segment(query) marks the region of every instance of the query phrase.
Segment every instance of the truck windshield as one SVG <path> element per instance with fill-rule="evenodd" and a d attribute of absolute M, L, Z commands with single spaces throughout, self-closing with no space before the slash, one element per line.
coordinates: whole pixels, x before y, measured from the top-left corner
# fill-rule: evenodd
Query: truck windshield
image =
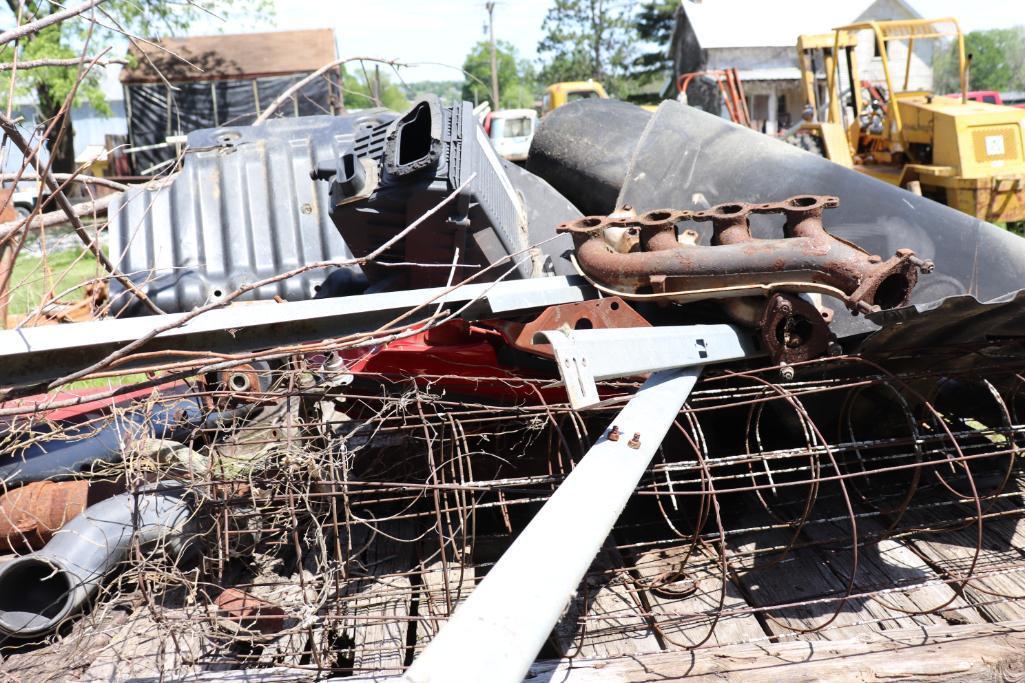
<path fill-rule="evenodd" d="M 530 117 L 517 117 L 519 118 L 498 119 L 492 120 L 492 138 L 502 138 L 525 137 L 531 135 L 532 131 L 532 125 Z"/>
<path fill-rule="evenodd" d="M 593 90 L 580 90 L 576 91 L 572 91 L 568 92 L 566 98 L 568 103 L 573 101 L 598 97 L 598 93 Z"/>

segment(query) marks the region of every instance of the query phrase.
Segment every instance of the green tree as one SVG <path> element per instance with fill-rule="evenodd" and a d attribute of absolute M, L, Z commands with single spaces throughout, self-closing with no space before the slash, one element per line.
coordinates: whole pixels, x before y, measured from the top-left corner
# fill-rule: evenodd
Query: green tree
<path fill-rule="evenodd" d="M 344 104 L 347 109 L 361 109 L 381 106 L 396 111 L 403 111 L 409 107 L 409 101 L 403 88 L 392 80 L 387 72 L 378 65 L 367 63 L 363 66 L 355 65 L 351 73 L 342 66 L 344 93 Z"/>
<path fill-rule="evenodd" d="M 529 63 L 518 59 L 516 50 L 510 43 L 503 41 L 496 41 L 496 61 L 498 73 L 499 97 L 502 108 L 522 108 L 531 107 L 534 101 L 535 75 Z M 490 86 L 490 43 L 486 41 L 479 41 L 464 60 L 463 69 L 467 74 L 462 87 L 462 98 L 476 103 L 491 99 Z"/>
<path fill-rule="evenodd" d="M 632 0 L 554 0 L 545 17 L 543 25 L 544 36 L 537 47 L 543 64 L 542 79 L 547 83 L 593 78 L 601 82 L 612 92 L 623 91 L 632 60 L 636 52 L 637 34 Z"/>
<path fill-rule="evenodd" d="M 648 45 L 648 51 L 641 53 L 634 61 L 634 74 L 638 76 L 661 76 L 670 70 L 673 64 L 669 49 L 675 24 L 676 12 L 679 6 L 678 0 L 646 0 L 638 12 L 636 26 L 639 39 Z"/>
<path fill-rule="evenodd" d="M 407 97 L 411 100 L 419 98 L 426 94 L 436 94 L 447 106 L 463 100 L 462 94 L 463 82 L 456 80 L 426 80 L 407 83 L 405 89 Z"/>
<path fill-rule="evenodd" d="M 19 61 L 65 59 L 98 54 L 106 47 L 127 45 L 124 33 L 151 37 L 157 27 L 164 34 L 171 35 L 183 33 L 198 20 L 214 15 L 228 18 L 265 16 L 270 12 L 271 0 L 206 0 L 201 3 L 181 3 L 164 0 L 108 0 L 96 8 L 20 39 L 14 49 L 10 44 L 0 48 L 0 61 L 11 62 L 17 48 Z M 56 121 L 48 142 L 55 172 L 70 172 L 74 169 L 73 132 L 70 112 L 61 113 L 62 106 L 74 87 L 79 74 L 78 67 L 57 66 L 24 70 L 17 74 L 16 93 L 35 95 L 40 122 Z M 7 0 L 0 8 L 0 23 L 8 26 L 40 19 L 67 6 L 46 0 Z M 102 68 L 94 68 L 79 82 L 73 105 L 89 102 L 101 113 L 110 113 L 101 88 Z M 0 83 L 6 93 L 9 82 L 7 75 Z M 121 55 L 113 51 L 107 58 Z"/>
<path fill-rule="evenodd" d="M 1025 27 L 1019 26 L 1010 28 L 968 32 L 964 37 L 966 55 L 971 54 L 970 90 L 1025 90 Z M 959 67 L 956 42 L 948 45 L 938 50 L 934 62 L 935 90 L 940 93 L 960 92 Z"/>

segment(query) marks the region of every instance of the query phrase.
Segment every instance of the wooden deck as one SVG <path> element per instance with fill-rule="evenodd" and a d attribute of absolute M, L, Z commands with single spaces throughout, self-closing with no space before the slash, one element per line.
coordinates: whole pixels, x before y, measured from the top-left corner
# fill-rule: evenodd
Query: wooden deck
<path fill-rule="evenodd" d="M 638 540 L 636 516 L 609 538 L 527 679 L 533 683 L 739 679 L 747 681 L 864 680 L 980 681 L 1025 679 L 1025 511 L 1018 487 L 985 504 L 981 547 L 975 552 L 980 529 L 970 519 L 943 530 L 924 530 L 968 515 L 973 506 L 927 491 L 891 530 L 893 518 L 855 504 L 858 539 L 856 556 L 846 508 L 826 495 L 816 506 L 814 516 L 798 531 L 772 524 L 765 511 L 753 506 L 729 512 L 725 548 L 729 566 L 725 574 L 716 531 L 693 545 L 686 538 Z M 414 538 L 419 531 L 398 525 L 376 539 L 350 573 L 334 607 L 330 595 L 321 611 L 332 619 L 309 619 L 309 627 L 283 645 L 267 644 L 244 672 L 227 662 L 212 667 L 203 654 L 213 649 L 198 636 L 181 630 L 161 638 L 145 607 L 130 614 L 111 612 L 118 619 L 100 631 L 95 654 L 81 663 L 79 680 L 284 681 L 324 679 L 316 661 L 296 655 L 311 642 L 335 642 L 351 675 L 337 680 L 382 681 L 395 677 L 426 646 L 509 543 L 509 536 L 480 537 L 455 557 L 441 558 L 428 537 L 418 544 L 393 540 Z M 67 662 L 56 648 L 7 656 L 1 667 L 13 680 L 39 679 Z M 292 602 L 304 605 L 298 585 Z"/>
<path fill-rule="evenodd" d="M 857 557 L 852 551 L 850 528 L 841 509 L 832 509 L 827 499 L 795 538 L 790 530 L 762 528 L 727 538 L 730 569 L 724 582 L 720 558 L 711 545 L 661 542 L 646 550 L 607 544 L 551 639 L 564 657 L 538 661 L 527 680 L 541 682 L 696 680 L 722 680 L 727 673 L 746 681 L 863 680 L 1021 680 L 1025 674 L 1025 523 L 1020 496 L 1010 491 L 1009 496 L 986 503 L 982 547 L 976 554 L 977 524 L 963 522 L 958 528 L 926 532 L 909 530 L 947 522 L 968 507 L 944 505 L 942 496 L 927 497 L 907 512 L 893 538 L 888 517 L 856 505 L 859 540 Z M 766 523 L 764 515 L 733 520 L 740 529 Z M 794 545 L 786 554 L 771 550 Z"/>

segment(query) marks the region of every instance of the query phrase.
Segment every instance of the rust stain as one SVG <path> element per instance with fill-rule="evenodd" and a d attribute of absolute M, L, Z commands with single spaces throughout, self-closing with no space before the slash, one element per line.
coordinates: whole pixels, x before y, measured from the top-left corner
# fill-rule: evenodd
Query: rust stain
<path fill-rule="evenodd" d="M 260 599 L 244 591 L 234 588 L 224 590 L 214 602 L 222 617 L 230 627 L 248 631 L 255 631 L 266 635 L 281 631 L 284 627 L 285 611 L 279 606 Z"/>
<path fill-rule="evenodd" d="M 37 548 L 45 544 L 57 530 L 84 510 L 90 502 L 90 485 L 86 480 L 60 482 L 44 481 L 30 483 L 0 496 L 0 534 L 6 541 L 7 546 L 12 549 Z"/>

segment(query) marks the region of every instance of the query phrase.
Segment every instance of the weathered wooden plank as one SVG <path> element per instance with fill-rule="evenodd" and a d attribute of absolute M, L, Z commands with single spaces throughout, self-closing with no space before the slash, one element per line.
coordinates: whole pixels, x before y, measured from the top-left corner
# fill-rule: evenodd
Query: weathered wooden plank
<path fill-rule="evenodd" d="M 647 618 L 642 614 L 643 609 L 637 599 L 632 577 L 625 569 L 622 557 L 611 543 L 607 543 L 596 558 L 565 614 L 553 631 L 553 639 L 562 652 L 582 657 L 609 657 L 635 653 L 660 651 L 661 647 Z"/>
<path fill-rule="evenodd" d="M 416 538 L 409 525 L 387 525 L 386 533 L 376 534 L 358 559 L 362 574 L 346 588 L 344 610 L 353 642 L 353 672 L 400 673 L 405 665 L 407 645 L 406 637 L 410 614 L 410 604 L 413 592 L 410 574 L 415 571 L 414 544 L 395 540 L 395 538 Z"/>
<path fill-rule="evenodd" d="M 663 587 L 646 588 L 643 592 L 666 649 L 687 649 L 703 641 L 712 625 L 712 616 L 719 608 L 722 596 L 722 611 L 746 607 L 746 603 L 736 586 L 727 579 L 723 596 L 723 576 L 717 558 L 711 558 L 699 548 L 687 559 L 688 545 L 643 552 L 637 559 L 635 571 L 642 587 L 657 581 L 670 582 Z M 741 642 L 767 635 L 756 618 L 750 612 L 721 616 L 706 644 L 713 645 Z M 693 592 L 679 595 L 679 590 L 693 585 Z"/>
<path fill-rule="evenodd" d="M 377 671 L 398 673 L 402 670 L 405 659 L 407 619 L 409 615 L 408 607 L 412 592 L 409 578 L 405 576 L 382 575 L 361 582 L 363 586 L 350 606 L 354 624 L 354 659 L 353 670 L 358 671 Z"/>
<path fill-rule="evenodd" d="M 887 680 L 924 680 L 946 682 L 1020 681 L 1025 670 L 1025 620 L 995 624 L 917 627 L 864 634 L 857 638 L 828 641 L 793 640 L 779 643 L 762 642 L 698 649 L 687 652 L 660 652 L 601 659 L 582 659 L 536 662 L 527 679 L 530 683 L 641 683 L 684 679 L 701 683 L 734 680 L 757 683 L 802 683 L 815 680 L 838 680 L 871 683 Z M 132 683 L 258 683 L 311 680 L 316 674 L 306 670 L 266 670 L 230 671 L 183 676 L 168 672 L 159 678 L 132 679 Z M 390 678 L 386 675 L 362 675 L 330 680 L 353 683 L 382 683 Z"/>
<path fill-rule="evenodd" d="M 420 575 L 420 585 L 418 595 L 418 614 L 416 636 L 416 651 L 418 652 L 429 643 L 457 606 L 465 601 L 474 588 L 476 575 L 474 566 L 455 560 L 450 560 L 443 564 L 440 560 L 434 560 L 422 568 Z"/>
<path fill-rule="evenodd" d="M 285 683 L 297 683 L 303 681 L 311 681 L 319 677 L 318 673 L 309 669 L 302 669 L 283 667 L 273 667 L 269 668 L 237 669 L 213 672 L 205 672 L 182 676 L 180 672 L 167 672 L 157 677 L 133 677 L 125 679 L 125 683 Z M 367 678 L 362 676 L 358 679 L 350 678 L 332 680 L 373 680 L 378 677 Z M 382 676 L 379 680 L 386 680 L 387 676 Z"/>
<path fill-rule="evenodd" d="M 976 578 L 965 585 L 962 592 L 966 599 L 991 620 L 998 621 L 1025 619 L 1025 600 L 1001 600 L 1000 595 L 1016 597 L 1025 596 L 1025 519 L 1021 518 L 1020 501 L 1003 499 L 985 502 L 986 513 L 1008 513 L 1006 517 L 984 519 L 984 528 L 982 550 L 975 565 Z M 971 568 L 977 541 L 977 526 L 973 523 L 963 527 L 918 535 L 909 545 L 938 572 L 964 576 Z M 947 522 L 952 518 L 973 514 L 972 506 L 961 506 L 956 508 L 934 507 L 923 507 L 911 510 L 903 523 L 924 526 Z"/>
<path fill-rule="evenodd" d="M 877 517 L 863 516 L 856 519 L 859 541 L 854 593 L 863 593 L 904 584 L 927 583 L 904 591 L 896 591 L 860 601 L 861 607 L 875 621 L 864 624 L 867 629 L 880 630 L 908 627 L 913 624 L 982 623 L 988 621 L 949 586 L 935 581 L 939 576 L 903 540 L 887 539 L 878 540 L 887 530 Z M 815 552 L 845 586 L 855 571 L 854 557 L 850 549 L 851 531 L 849 524 L 842 522 L 811 522 L 802 529 L 802 537 L 820 545 L 800 551 Z M 827 503 L 816 508 L 822 517 L 835 518 L 846 514 L 840 505 Z M 939 615 L 932 610 L 948 603 Z"/>
<path fill-rule="evenodd" d="M 833 680 L 877 683 L 884 680 L 922 680 L 946 682 L 1020 681 L 1025 670 L 1025 620 L 1002 624 L 920 627 L 864 634 L 860 637 L 841 640 L 743 644 L 714 648 L 701 648 L 687 652 L 666 652 L 600 660 L 575 660 L 571 662 L 538 662 L 532 669 L 529 683 L 636 683 L 684 679 L 699 682 L 742 680 L 746 683 L 791 683 Z"/>
<path fill-rule="evenodd" d="M 790 542 L 792 533 L 779 530 L 760 530 L 730 538 L 727 544 L 731 552 L 736 554 L 731 564 L 737 582 L 749 605 L 760 607 L 767 628 L 774 634 L 785 635 L 828 626 L 828 630 L 808 632 L 804 637 L 808 639 L 840 639 L 858 636 L 865 628 L 859 624 L 874 617 L 865 609 L 864 601 L 848 601 L 837 610 L 839 600 L 793 605 L 826 597 L 840 598 L 848 586 L 822 560 L 816 553 L 805 550 L 791 551 L 780 557 L 780 549 Z"/>
<path fill-rule="evenodd" d="M 119 630 L 101 650 L 95 653 L 95 658 L 81 678 L 90 681 L 120 681 L 130 677 L 155 675 L 162 671 L 177 671 L 184 674 L 197 670 L 190 664 L 203 654 L 206 644 L 198 632 L 179 631 L 173 635 L 166 625 L 158 624 L 148 609 L 143 607 L 134 612 Z M 165 619 L 183 621 L 187 615 L 180 609 L 167 609 L 163 615 Z"/>
<path fill-rule="evenodd" d="M 72 626 L 72 632 L 49 648 L 43 649 L 30 648 L 26 650 L 5 652 L 0 667 L 0 679 L 15 681 L 47 681 L 80 676 L 105 652 L 108 644 L 122 632 L 122 628 L 130 616 L 123 611 L 115 609 L 108 618 L 80 620 Z"/>

